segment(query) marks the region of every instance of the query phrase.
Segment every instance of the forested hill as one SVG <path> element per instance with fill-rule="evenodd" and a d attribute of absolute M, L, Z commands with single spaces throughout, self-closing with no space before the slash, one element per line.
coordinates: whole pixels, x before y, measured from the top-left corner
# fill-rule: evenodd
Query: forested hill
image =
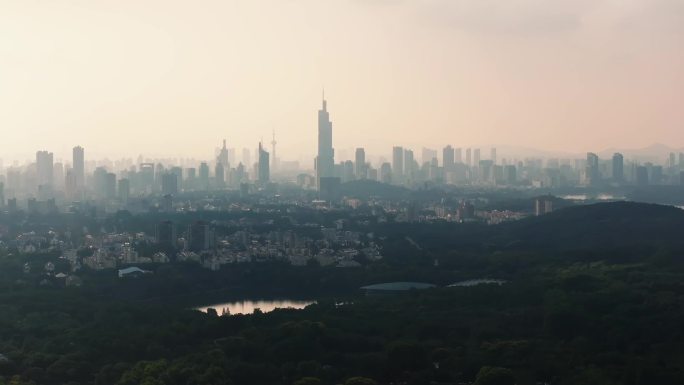
<path fill-rule="evenodd" d="M 482 255 L 518 253 L 543 255 L 545 261 L 552 257 L 577 259 L 586 261 L 639 262 L 656 255 L 664 262 L 675 262 L 683 259 L 677 256 L 684 255 L 684 210 L 669 206 L 627 202 L 611 202 L 565 208 L 546 215 L 495 225 L 487 225 L 480 223 L 403 224 L 399 223 L 386 225 L 379 233 L 387 238 L 385 254 L 392 256 L 394 260 L 405 260 L 409 262 L 420 255 L 439 256 L 440 260 L 460 259 L 465 255 Z M 401 241 L 407 236 L 423 249 L 419 250 L 412 247 L 410 242 Z"/>
<path fill-rule="evenodd" d="M 552 248 L 562 250 L 620 248 L 634 246 L 649 246 L 656 247 L 667 244 L 670 248 L 683 246 L 684 210 L 675 207 L 631 202 L 611 202 L 565 208 L 549 214 L 503 225 L 493 231 L 501 231 L 511 241 L 518 241 L 527 246 L 534 247 Z"/>

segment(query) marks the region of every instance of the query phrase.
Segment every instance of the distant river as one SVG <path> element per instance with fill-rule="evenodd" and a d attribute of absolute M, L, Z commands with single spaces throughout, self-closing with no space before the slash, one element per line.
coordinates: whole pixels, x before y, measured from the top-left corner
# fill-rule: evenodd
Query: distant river
<path fill-rule="evenodd" d="M 278 308 L 283 308 L 302 309 L 311 304 L 315 303 L 315 301 L 297 300 L 258 300 L 254 301 L 250 300 L 244 300 L 242 301 L 238 301 L 215 304 L 196 308 L 195 309 L 206 313 L 209 308 L 215 309 L 219 315 L 224 313 L 237 314 L 251 314 L 257 309 L 265 313 L 272 311 Z"/>

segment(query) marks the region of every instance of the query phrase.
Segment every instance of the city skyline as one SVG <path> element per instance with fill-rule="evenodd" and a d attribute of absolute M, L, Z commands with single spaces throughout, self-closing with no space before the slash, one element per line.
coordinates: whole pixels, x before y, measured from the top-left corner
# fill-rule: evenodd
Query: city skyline
<path fill-rule="evenodd" d="M 594 149 L 636 148 L 658 143 L 684 148 L 682 109 L 676 107 L 684 91 L 682 39 L 684 11 L 679 3 L 671 0 L 612 2 L 561 1 L 543 5 L 527 0 L 509 2 L 389 1 L 340 1 L 327 4 L 304 0 L 293 2 L 208 2 L 205 7 L 192 7 L 185 1 L 140 4 L 93 2 L 14 3 L 2 5 L 0 45 L 0 106 L 0 125 L 5 133 L 0 149 L 2 159 L 31 159 L 36 149 L 44 147 L 65 160 L 76 142 L 96 157 L 170 156 L 212 159 L 210 151 L 222 137 L 234 148 L 249 147 L 278 131 L 278 158 L 312 162 L 314 156 L 316 123 L 309 113 L 324 85 L 335 108 L 335 149 L 352 149 L 362 144 L 369 154 L 385 152 L 392 146 L 437 148 L 444 142 L 458 147 L 519 146 L 578 154 Z"/>

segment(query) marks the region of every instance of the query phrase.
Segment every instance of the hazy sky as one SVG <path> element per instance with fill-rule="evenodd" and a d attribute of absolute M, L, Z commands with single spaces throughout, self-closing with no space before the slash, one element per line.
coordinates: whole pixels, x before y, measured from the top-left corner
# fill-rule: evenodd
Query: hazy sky
<path fill-rule="evenodd" d="M 46 148 L 65 158 L 74 145 L 81 144 L 91 156 L 181 155 L 209 159 L 224 137 L 231 147 L 255 147 L 260 137 L 269 143 L 272 129 L 276 130 L 280 158 L 310 160 L 315 149 L 317 111 L 324 86 L 333 124 L 335 148 L 341 149 L 364 145 L 369 153 L 389 153 L 393 144 L 412 146 L 419 158 L 420 146 L 504 144 L 580 152 L 614 147 L 636 147 L 658 142 L 684 147 L 684 0 L 264 0 L 222 1 L 122 0 L 116 1 L 0 0 L 0 157 L 7 159 Z"/>

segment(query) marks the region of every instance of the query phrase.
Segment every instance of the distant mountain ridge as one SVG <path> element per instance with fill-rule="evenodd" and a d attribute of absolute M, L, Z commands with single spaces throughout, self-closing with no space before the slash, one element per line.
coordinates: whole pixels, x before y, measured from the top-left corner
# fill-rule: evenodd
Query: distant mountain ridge
<path fill-rule="evenodd" d="M 615 153 L 621 153 L 626 158 L 635 158 L 642 161 L 646 161 L 663 162 L 668 158 L 670 153 L 676 153 L 674 154 L 684 153 L 684 148 L 676 148 L 660 143 L 656 143 L 649 146 L 635 149 L 613 148 L 606 149 L 598 153 L 599 157 L 604 158 L 610 158 Z"/>

